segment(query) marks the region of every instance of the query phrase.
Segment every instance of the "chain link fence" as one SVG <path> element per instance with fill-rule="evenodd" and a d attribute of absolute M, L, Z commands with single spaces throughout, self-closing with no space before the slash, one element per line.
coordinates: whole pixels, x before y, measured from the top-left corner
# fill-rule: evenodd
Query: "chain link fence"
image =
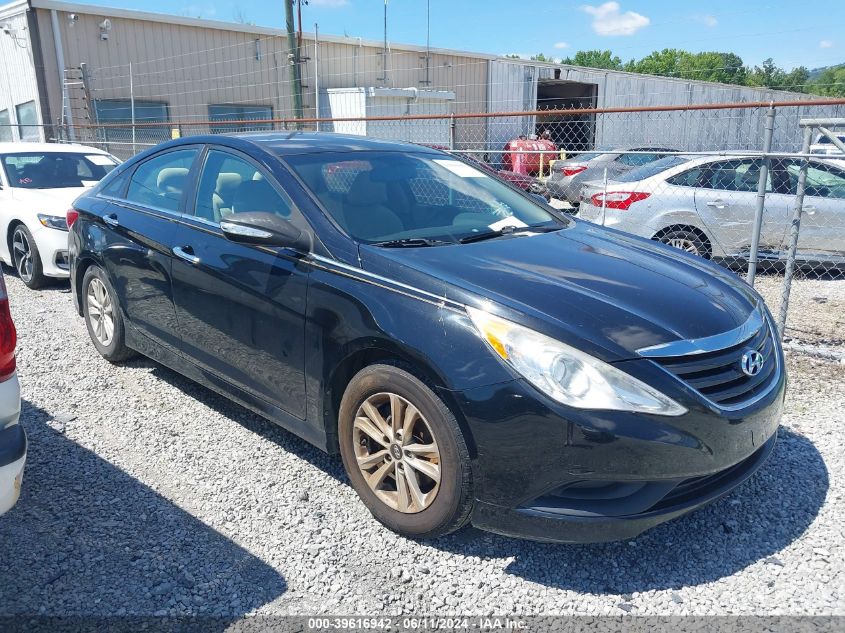
<path fill-rule="evenodd" d="M 844 103 L 791 102 L 774 104 L 748 103 L 620 109 L 589 108 L 524 112 L 318 118 L 230 118 L 226 120 L 146 122 L 144 104 L 135 104 L 134 125 L 123 122 L 56 127 L 46 131 L 55 140 L 69 140 L 100 147 L 123 159 L 173 137 L 236 132 L 304 131 L 337 132 L 412 142 L 448 150 L 520 188 L 543 197 L 555 208 L 590 222 L 661 242 L 713 261 L 746 278 L 764 296 L 788 344 L 809 346 L 821 354 L 840 354 L 845 344 L 845 157 L 835 132 L 845 123 Z"/>

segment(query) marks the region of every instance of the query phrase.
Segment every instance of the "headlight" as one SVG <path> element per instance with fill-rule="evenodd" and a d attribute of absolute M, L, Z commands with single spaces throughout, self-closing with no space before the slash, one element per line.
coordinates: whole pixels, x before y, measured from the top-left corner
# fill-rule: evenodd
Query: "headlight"
<path fill-rule="evenodd" d="M 630 411 L 669 416 L 683 415 L 687 410 L 670 398 L 626 373 L 579 350 L 520 325 L 477 309 L 467 307 L 469 315 L 482 337 L 494 351 L 514 369 L 539 390 L 558 402 L 575 408 Z"/>
<path fill-rule="evenodd" d="M 65 216 L 57 216 L 42 214 L 38 214 L 37 216 L 40 223 L 44 226 L 50 228 L 66 231 L 68 230 L 67 220 Z"/>

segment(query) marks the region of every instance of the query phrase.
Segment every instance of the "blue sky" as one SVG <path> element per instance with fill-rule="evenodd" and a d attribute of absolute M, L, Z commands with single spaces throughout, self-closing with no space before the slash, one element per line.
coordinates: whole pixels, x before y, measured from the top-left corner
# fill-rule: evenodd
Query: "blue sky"
<path fill-rule="evenodd" d="M 561 58 L 580 49 L 609 48 L 625 60 L 670 46 L 695 51 L 729 51 L 739 54 L 747 64 L 758 64 L 768 57 L 787 69 L 801 65 L 811 68 L 845 62 L 845 3 L 841 0 L 813 0 L 802 2 L 779 0 L 746 0 L 742 2 L 719 0 L 621 0 L 617 2 L 552 0 L 431 0 L 431 46 L 501 54 L 514 53 L 528 56 L 539 52 Z M 282 0 L 185 0 L 88 0 L 89 3 L 225 21 L 245 20 L 259 25 L 281 27 L 285 20 Z M 312 32 L 315 21 L 324 33 L 376 39 L 383 37 L 383 0 L 311 0 L 303 9 L 304 30 Z M 389 40 L 396 42 L 425 44 L 426 0 L 389 0 Z"/>

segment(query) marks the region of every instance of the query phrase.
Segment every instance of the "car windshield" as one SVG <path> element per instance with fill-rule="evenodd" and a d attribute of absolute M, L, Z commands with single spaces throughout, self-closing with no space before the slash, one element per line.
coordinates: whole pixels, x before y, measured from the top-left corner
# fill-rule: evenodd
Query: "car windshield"
<path fill-rule="evenodd" d="M 628 172 L 615 177 L 614 179 L 619 182 L 635 182 L 647 179 L 671 168 L 682 164 L 688 161 L 688 157 L 674 155 L 662 158 L 633 169 Z"/>
<path fill-rule="evenodd" d="M 484 234 L 511 232 L 526 227 L 549 229 L 563 228 L 567 222 L 480 169 L 446 154 L 356 151 L 352 152 L 301 154 L 284 158 L 336 222 L 354 239 L 368 243 L 387 242 L 406 245 L 452 243 Z"/>
<path fill-rule="evenodd" d="M 15 188 L 38 189 L 66 188 L 90 186 L 98 182 L 110 171 L 117 166 L 117 162 L 110 156 L 101 154 L 87 154 L 76 152 L 21 152 L 2 155 L 2 164 L 10 186 Z"/>

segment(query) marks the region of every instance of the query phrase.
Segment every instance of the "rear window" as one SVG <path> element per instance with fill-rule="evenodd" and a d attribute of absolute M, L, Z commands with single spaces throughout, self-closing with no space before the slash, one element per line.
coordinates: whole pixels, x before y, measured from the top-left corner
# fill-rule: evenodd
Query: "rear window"
<path fill-rule="evenodd" d="M 617 182 L 634 182 L 644 180 L 688 161 L 690 159 L 680 156 L 668 156 L 633 169 L 630 171 L 614 178 Z"/>

